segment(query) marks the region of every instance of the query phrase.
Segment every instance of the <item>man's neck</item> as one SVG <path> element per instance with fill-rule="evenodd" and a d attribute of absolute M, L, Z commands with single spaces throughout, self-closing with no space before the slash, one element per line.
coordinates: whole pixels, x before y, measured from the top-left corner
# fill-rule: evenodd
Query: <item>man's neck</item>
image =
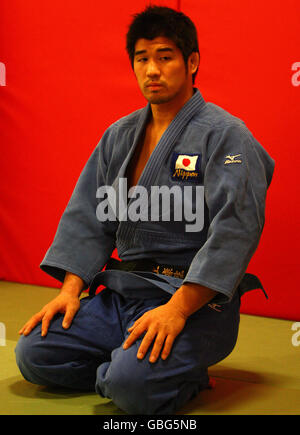
<path fill-rule="evenodd" d="M 165 130 L 169 125 L 178 113 L 186 103 L 193 95 L 193 88 L 191 88 L 190 91 L 183 96 L 179 96 L 171 101 L 165 103 L 157 104 L 151 104 L 152 114 L 152 124 L 155 130 Z"/>

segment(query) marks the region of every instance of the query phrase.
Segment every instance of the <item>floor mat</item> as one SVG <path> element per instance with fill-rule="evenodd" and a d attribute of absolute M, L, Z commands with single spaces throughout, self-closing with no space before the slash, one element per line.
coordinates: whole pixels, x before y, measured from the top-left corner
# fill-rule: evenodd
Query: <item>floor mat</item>
<path fill-rule="evenodd" d="M 242 314 L 238 342 L 232 354 L 223 361 L 209 369 L 209 374 L 215 381 L 214 388 L 203 391 L 177 414 L 184 415 L 233 414 L 279 415 L 284 414 L 295 415 L 300 414 L 300 346 L 295 346 L 297 340 L 291 340 L 295 333 L 292 329 L 293 321 L 267 318 Z M 1 302 L 0 313 L 0 415 L 124 415 L 110 400 L 103 399 L 95 393 L 86 394 L 48 388 L 31 384 L 23 379 L 19 372 L 15 362 L 14 349 L 18 339 L 18 330 L 29 318 L 58 293 L 56 289 L 1 281 L 0 286 Z"/>

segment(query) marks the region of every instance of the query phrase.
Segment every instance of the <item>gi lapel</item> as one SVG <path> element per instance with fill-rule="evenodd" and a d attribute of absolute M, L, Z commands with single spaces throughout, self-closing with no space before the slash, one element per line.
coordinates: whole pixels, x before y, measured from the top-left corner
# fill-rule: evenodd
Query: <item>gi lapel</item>
<path fill-rule="evenodd" d="M 151 187 L 161 169 L 162 166 L 167 157 L 172 150 L 175 142 L 180 136 L 182 132 L 194 115 L 204 108 L 205 104 L 206 104 L 199 90 L 197 88 L 192 98 L 186 103 L 173 120 L 164 133 L 152 153 L 143 171 L 139 180 L 139 184 L 143 185 L 149 190 Z"/>
<path fill-rule="evenodd" d="M 137 145 L 138 145 L 141 136 L 143 132 L 148 118 L 150 114 L 151 110 L 150 104 L 149 104 L 144 108 L 142 109 L 140 115 L 136 128 L 136 130 L 133 143 L 127 156 L 122 165 L 116 178 L 113 183 L 113 187 L 117 189 L 118 188 L 119 178 L 123 178 L 125 176 L 126 170 L 130 160 L 132 157 Z"/>
<path fill-rule="evenodd" d="M 143 186 L 150 192 L 151 187 L 155 181 L 166 159 L 173 148 L 175 143 L 179 138 L 181 134 L 194 115 L 203 109 L 206 104 L 199 90 L 195 88 L 195 92 L 191 99 L 186 103 L 173 120 L 164 133 L 152 153 L 139 179 L 138 184 Z M 121 221 L 118 228 L 117 235 L 118 242 L 117 242 L 119 253 L 125 250 L 130 245 L 134 244 L 134 231 L 139 222 Z M 122 166 L 117 178 L 114 183 L 116 189 L 118 189 L 119 178 L 124 176 L 128 164 L 138 143 L 141 134 L 144 128 L 151 109 L 149 103 L 142 114 L 137 127 L 134 143 L 127 157 Z M 128 208 L 132 200 L 131 198 L 128 203 Z"/>
<path fill-rule="evenodd" d="M 140 116 L 136 127 L 136 131 L 134 137 L 133 143 L 128 154 L 120 168 L 120 169 L 112 185 L 116 193 L 116 197 L 118 202 L 120 201 L 118 199 L 120 195 L 125 198 L 127 198 L 127 192 L 119 192 L 120 183 L 120 179 L 125 177 L 126 170 L 128 165 L 139 142 L 140 138 L 144 131 L 147 120 L 150 115 L 151 109 L 150 104 L 149 104 L 140 111 Z"/>

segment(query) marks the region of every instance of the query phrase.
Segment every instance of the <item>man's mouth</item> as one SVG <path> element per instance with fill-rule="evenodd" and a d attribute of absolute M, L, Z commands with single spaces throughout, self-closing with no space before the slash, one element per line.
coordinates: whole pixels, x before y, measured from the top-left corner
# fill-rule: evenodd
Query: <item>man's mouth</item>
<path fill-rule="evenodd" d="M 162 86 L 162 84 L 154 82 L 152 83 L 150 83 L 146 85 L 147 88 L 151 90 L 157 90 L 161 88 Z"/>

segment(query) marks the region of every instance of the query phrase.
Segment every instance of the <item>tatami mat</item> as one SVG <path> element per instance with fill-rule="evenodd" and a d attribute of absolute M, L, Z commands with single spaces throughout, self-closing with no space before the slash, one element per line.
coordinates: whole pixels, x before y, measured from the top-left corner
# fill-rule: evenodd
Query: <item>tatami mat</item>
<path fill-rule="evenodd" d="M 212 414 L 300 414 L 300 346 L 294 346 L 292 342 L 293 331 L 292 330 L 293 321 L 267 318 L 242 314 L 238 343 L 230 356 L 220 363 L 210 368 L 209 372 L 216 382 L 215 389 L 203 391 L 183 408 L 179 414 L 191 415 Z M 0 286 L 0 325 L 5 326 L 5 341 L 0 341 L 0 414 L 17 415 L 67 415 L 71 414 L 82 415 L 117 415 L 124 414 L 111 401 L 101 398 L 95 393 L 86 394 L 70 392 L 65 390 L 55 390 L 30 384 L 22 378 L 15 363 L 14 349 L 18 338 L 18 330 L 29 317 L 57 294 L 58 290 L 50 288 L 11 283 L 1 281 Z"/>

